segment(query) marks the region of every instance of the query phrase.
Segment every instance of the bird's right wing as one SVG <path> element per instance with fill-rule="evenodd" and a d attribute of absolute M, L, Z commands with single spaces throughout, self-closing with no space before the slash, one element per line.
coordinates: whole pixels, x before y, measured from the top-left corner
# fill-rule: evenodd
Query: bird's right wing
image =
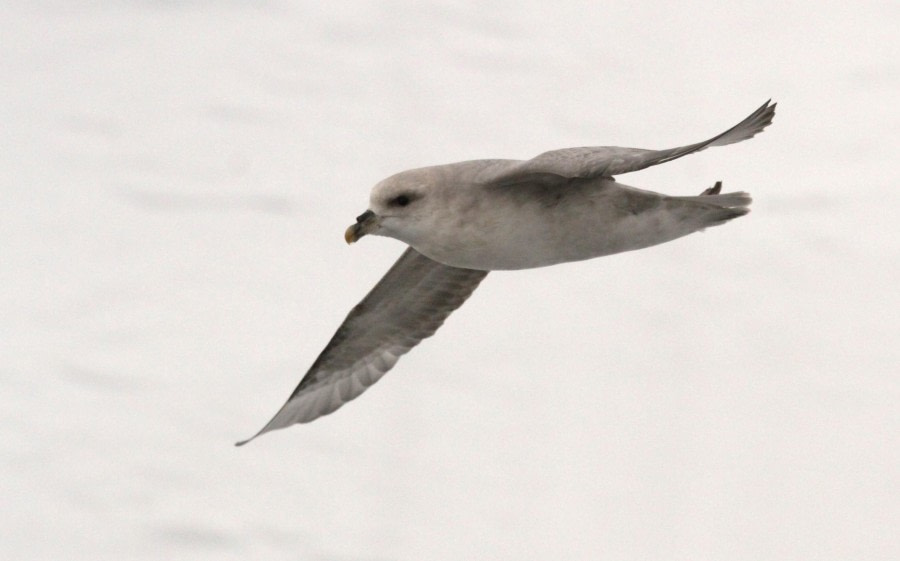
<path fill-rule="evenodd" d="M 771 99 L 735 126 L 720 134 L 702 142 L 670 149 L 654 150 L 608 146 L 604 147 L 584 147 L 560 149 L 543 153 L 532 159 L 506 166 L 495 176 L 486 179 L 491 183 L 498 185 L 510 185 L 538 180 L 553 181 L 563 178 L 585 178 L 608 177 L 635 171 L 666 162 L 714 146 L 720 146 L 738 142 L 751 138 L 760 132 L 772 122 L 777 104 L 770 104 Z"/>
<path fill-rule="evenodd" d="M 426 257 L 410 247 L 362 301 L 355 306 L 279 412 L 253 437 L 236 444 L 243 445 L 261 434 L 297 423 L 305 423 L 332 412 L 359 395 L 383 376 L 399 358 L 422 340 L 432 335 L 450 314 L 466 300 L 486 275 L 487 271 L 458 268 L 444 265 Z"/>

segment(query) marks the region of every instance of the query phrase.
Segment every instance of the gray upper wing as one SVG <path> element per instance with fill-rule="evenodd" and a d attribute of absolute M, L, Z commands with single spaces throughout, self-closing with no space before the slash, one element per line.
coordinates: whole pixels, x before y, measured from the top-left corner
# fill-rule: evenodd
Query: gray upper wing
<path fill-rule="evenodd" d="M 486 275 L 487 271 L 457 268 L 441 264 L 424 256 L 410 246 L 362 301 L 354 307 L 282 408 L 254 437 L 236 444 L 241 445 L 264 433 L 298 423 L 305 423 L 332 412 L 359 395 L 383 376 L 399 358 L 422 340 L 432 335 L 450 314 L 466 300 Z"/>
<path fill-rule="evenodd" d="M 513 184 L 527 181 L 537 176 L 556 176 L 564 178 L 585 178 L 608 177 L 638 170 L 676 159 L 685 155 L 703 150 L 708 147 L 726 145 L 751 138 L 771 123 L 774 116 L 776 104 L 771 104 L 769 100 L 741 122 L 724 132 L 705 141 L 681 147 L 661 150 L 652 150 L 617 147 L 590 147 L 570 148 L 546 152 L 534 158 L 508 166 L 490 180 L 494 184 Z"/>

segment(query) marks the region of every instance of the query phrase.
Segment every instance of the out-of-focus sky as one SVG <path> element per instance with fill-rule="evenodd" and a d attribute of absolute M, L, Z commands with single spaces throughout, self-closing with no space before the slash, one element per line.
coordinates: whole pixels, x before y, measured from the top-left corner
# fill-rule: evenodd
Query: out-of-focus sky
<path fill-rule="evenodd" d="M 10 559 L 301 559 L 305 560 L 532 559 L 897 559 L 900 555 L 900 462 L 898 150 L 900 146 L 900 8 L 889 2 L 626 3 L 288 2 L 162 2 L 6 3 L 0 23 L 0 504 L 0 555 Z M 398 241 L 374 238 L 346 248 L 341 232 L 365 207 L 373 183 L 406 168 L 477 158 L 527 158 L 549 149 L 592 144 L 662 148 L 698 141 L 728 128 L 770 97 L 779 103 L 774 125 L 748 143 L 720 148 L 621 178 L 624 183 L 674 194 L 696 194 L 715 181 L 754 194 L 753 213 L 723 227 L 640 252 L 538 270 L 492 274 L 464 306 L 370 391 L 334 415 L 233 448 L 231 443 L 254 433 L 280 406 L 344 317 L 403 250 Z"/>

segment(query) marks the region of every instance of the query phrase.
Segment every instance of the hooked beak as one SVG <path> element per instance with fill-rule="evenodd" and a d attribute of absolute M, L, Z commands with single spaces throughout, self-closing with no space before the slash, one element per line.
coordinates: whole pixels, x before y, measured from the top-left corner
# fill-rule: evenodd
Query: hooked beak
<path fill-rule="evenodd" d="M 368 210 L 356 218 L 356 224 L 351 225 L 345 232 L 345 240 L 349 245 L 359 240 L 360 238 L 378 228 L 380 221 L 379 217 L 371 210 Z"/>

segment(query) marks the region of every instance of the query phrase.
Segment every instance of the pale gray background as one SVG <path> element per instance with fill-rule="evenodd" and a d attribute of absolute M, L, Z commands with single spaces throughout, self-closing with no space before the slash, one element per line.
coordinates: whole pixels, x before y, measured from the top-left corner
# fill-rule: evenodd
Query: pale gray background
<path fill-rule="evenodd" d="M 895 2 L 693 2 L 671 7 L 659 2 L 516 2 L 503 3 L 325 2 L 82 2 L 3 3 L 0 26 L 0 554 L 9 559 L 591 560 L 596 559 L 871 560 L 900 558 L 900 466 L 898 153 L 900 146 L 900 9 Z M 718 180 L 755 196 L 753 213 L 731 224 L 650 250 L 540 270 L 493 274 L 436 336 L 416 349 L 364 397 L 317 423 L 269 435 L 240 450 L 231 443 L 254 433 L 279 407 L 342 319 L 402 251 L 393 240 L 368 239 L 348 249 L 341 232 L 365 208 L 371 184 L 408 167 L 487 157 L 527 158 L 547 149 L 602 144 L 660 148 L 702 140 L 737 122 L 771 96 L 780 103 L 774 126 L 753 140 L 627 176 L 626 183 L 677 194 L 694 194 Z"/>

